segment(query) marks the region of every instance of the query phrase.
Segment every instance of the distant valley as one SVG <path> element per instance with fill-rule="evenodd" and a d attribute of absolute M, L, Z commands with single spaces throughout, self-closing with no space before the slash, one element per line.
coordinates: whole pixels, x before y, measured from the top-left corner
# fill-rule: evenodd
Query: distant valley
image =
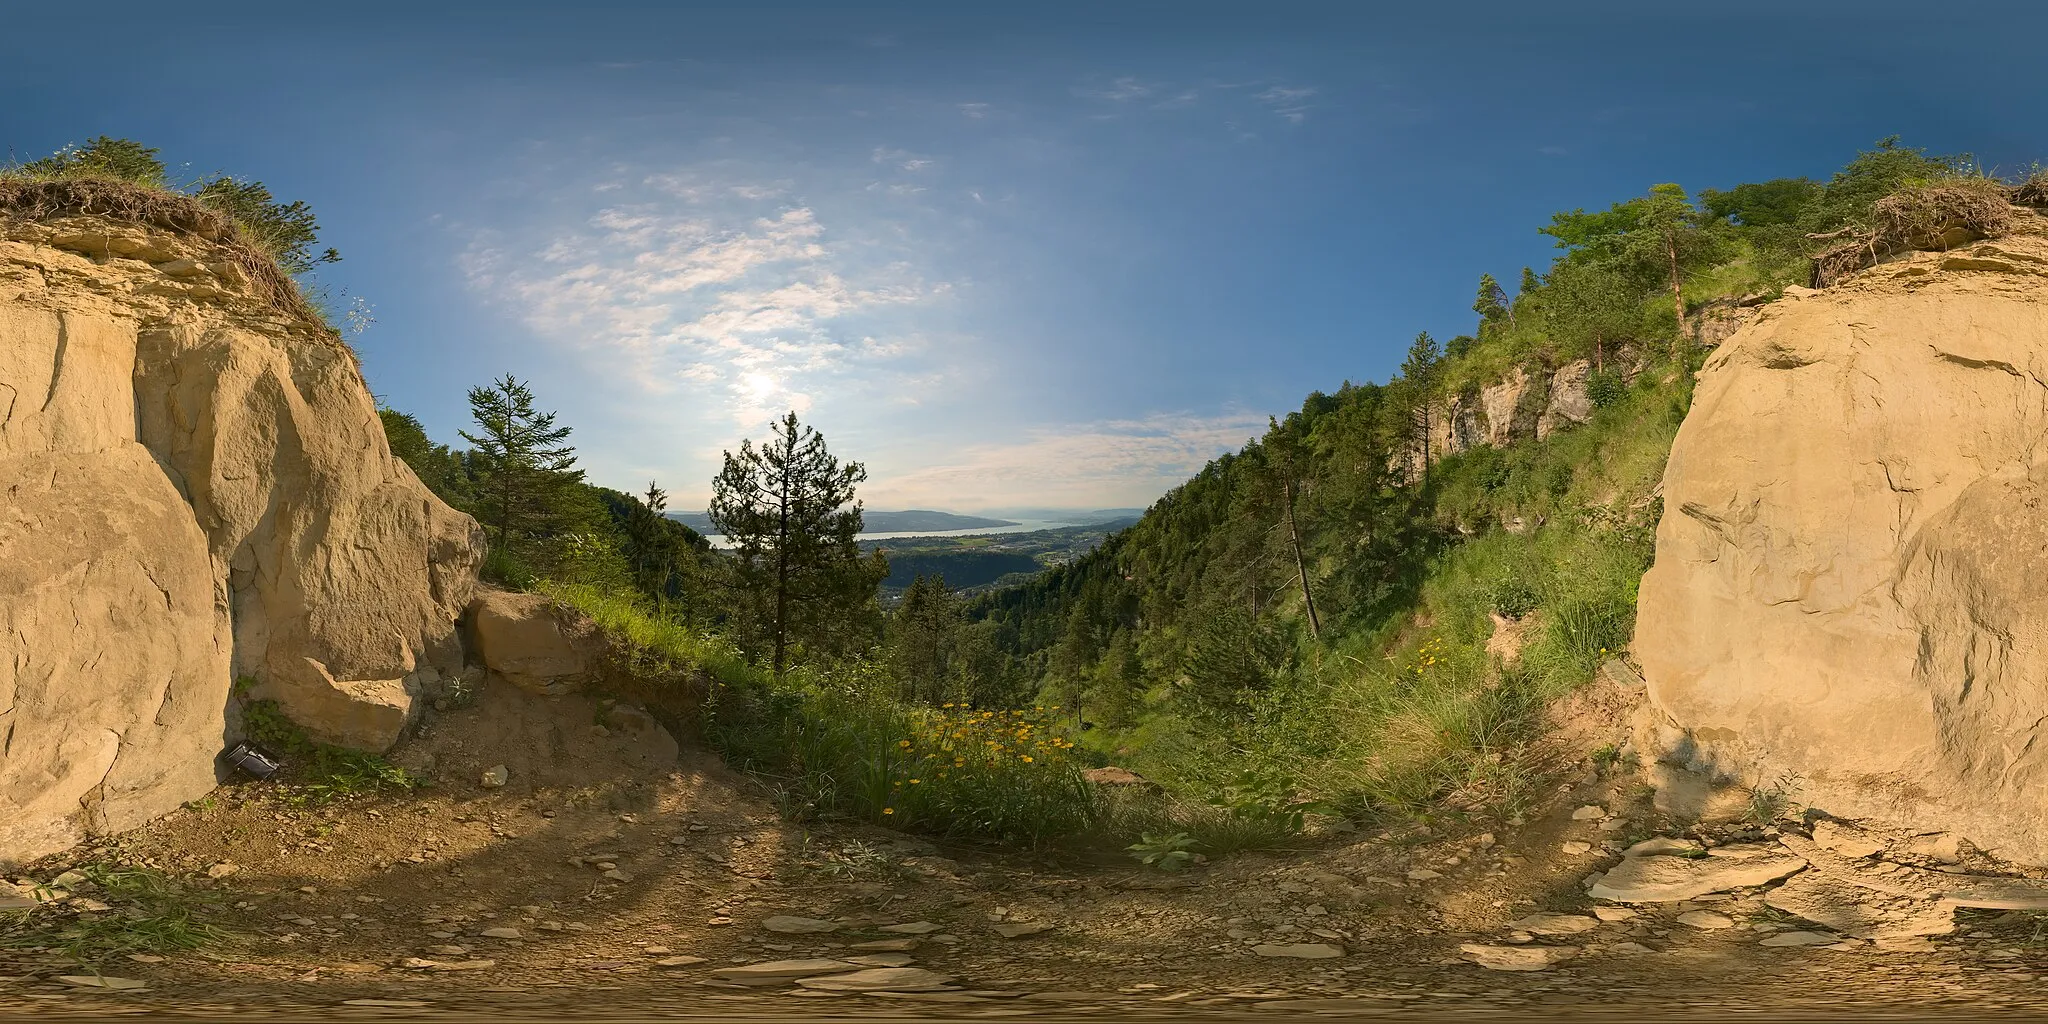
<path fill-rule="evenodd" d="M 973 516 L 930 510 L 909 510 L 895 511 L 869 510 L 864 513 L 865 532 L 877 533 L 920 532 L 937 532 L 1008 527 L 1020 525 L 1014 521 Z M 669 512 L 668 516 L 706 535 L 718 533 L 706 512 Z"/>
<path fill-rule="evenodd" d="M 917 537 L 862 541 L 863 550 L 881 549 L 890 561 L 890 574 L 881 585 L 883 601 L 892 602 L 919 575 L 943 577 L 951 589 L 969 594 L 1013 583 L 1043 570 L 1071 562 L 1098 547 L 1106 537 L 1137 522 L 1138 516 L 1132 513 L 1103 522 L 1023 532 L 936 537 Z"/>

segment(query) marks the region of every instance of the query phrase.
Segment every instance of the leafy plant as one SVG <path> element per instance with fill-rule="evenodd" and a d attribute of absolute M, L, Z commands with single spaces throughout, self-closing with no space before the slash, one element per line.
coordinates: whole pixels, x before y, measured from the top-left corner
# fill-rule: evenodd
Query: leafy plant
<path fill-rule="evenodd" d="M 1518 575 L 1502 575 L 1494 580 L 1491 594 L 1492 610 L 1503 617 L 1510 619 L 1520 619 L 1536 609 L 1541 598 L 1534 587 Z"/>
<path fill-rule="evenodd" d="M 1143 835 L 1140 842 L 1127 847 L 1132 857 L 1144 866 L 1167 872 L 1178 872 L 1194 862 L 1194 855 L 1190 849 L 1196 842 L 1183 832 L 1169 835 Z"/>
<path fill-rule="evenodd" d="M 1766 784 L 1761 784 L 1752 788 L 1748 811 L 1749 820 L 1759 824 L 1766 824 L 1775 820 L 1792 805 L 1794 796 L 1803 777 L 1801 773 L 1787 772 Z"/>
<path fill-rule="evenodd" d="M 1588 374 L 1586 384 L 1587 398 L 1595 408 L 1602 409 L 1613 407 L 1626 398 L 1628 389 L 1625 379 L 1618 370 L 1605 369 Z"/>
<path fill-rule="evenodd" d="M 1251 770 L 1240 772 L 1210 800 L 1211 804 L 1225 809 L 1234 815 L 1273 826 L 1289 834 L 1298 834 L 1304 830 L 1307 814 L 1318 806 L 1315 802 L 1301 797 L 1294 781 Z"/>
<path fill-rule="evenodd" d="M 284 760 L 285 776 L 292 780 L 294 802 L 320 804 L 385 790 L 410 790 L 424 785 L 423 781 L 376 754 L 320 743 L 307 736 L 303 729 L 289 719 L 272 700 L 245 700 L 242 707 L 244 732 L 249 741 Z"/>

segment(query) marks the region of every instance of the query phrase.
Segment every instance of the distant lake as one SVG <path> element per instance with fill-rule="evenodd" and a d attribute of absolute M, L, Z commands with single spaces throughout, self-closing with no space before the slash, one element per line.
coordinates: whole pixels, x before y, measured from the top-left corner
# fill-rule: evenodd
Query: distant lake
<path fill-rule="evenodd" d="M 1080 524 L 1064 521 L 1022 520 L 1010 526 L 974 528 L 946 531 L 909 531 L 862 533 L 856 536 L 859 541 L 887 540 L 926 537 L 949 537 L 1032 532 L 1041 530 L 1069 528 Z M 724 549 L 732 546 L 723 534 L 704 534 L 713 547 Z"/>

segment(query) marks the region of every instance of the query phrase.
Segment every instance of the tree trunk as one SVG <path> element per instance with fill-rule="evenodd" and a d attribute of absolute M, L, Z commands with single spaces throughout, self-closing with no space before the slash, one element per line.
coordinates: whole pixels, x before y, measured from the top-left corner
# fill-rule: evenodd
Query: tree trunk
<path fill-rule="evenodd" d="M 1677 335 L 1673 343 L 1673 361 L 1682 363 L 1683 352 L 1683 342 L 1690 339 L 1685 305 L 1682 295 L 1681 280 L 1674 232 L 1667 230 L 1665 236 L 1670 282 L 1676 318 Z"/>
<path fill-rule="evenodd" d="M 785 674 L 788 628 L 789 555 L 790 525 L 789 504 L 791 500 L 788 460 L 785 458 L 781 474 L 778 507 L 777 562 L 775 594 L 775 617 L 773 633 L 773 675 L 779 682 Z"/>
<path fill-rule="evenodd" d="M 1313 638 L 1320 640 L 1320 628 L 1295 518 L 1295 486 L 1291 473 L 1284 482 L 1284 489 L 1286 522 L 1308 620 Z"/>

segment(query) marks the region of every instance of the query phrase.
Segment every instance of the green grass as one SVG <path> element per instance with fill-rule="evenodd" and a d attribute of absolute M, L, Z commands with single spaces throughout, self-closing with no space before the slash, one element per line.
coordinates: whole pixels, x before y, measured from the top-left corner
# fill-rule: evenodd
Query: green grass
<path fill-rule="evenodd" d="M 283 760 L 282 777 L 292 802 L 299 804 L 323 804 L 381 792 L 414 790 L 424 784 L 421 780 L 376 754 L 315 742 L 271 700 L 245 700 L 242 708 L 245 737 L 252 743 Z"/>
<path fill-rule="evenodd" d="M 1303 638 L 1292 667 L 1250 701 L 1244 720 L 1209 726 L 1176 713 L 1169 684 L 1148 694 L 1133 726 L 1085 733 L 1083 741 L 1099 761 L 1119 763 L 1196 799 L 1227 792 L 1234 779 L 1249 773 L 1270 791 L 1316 800 L 1316 808 L 1363 820 L 1477 813 L 1512 816 L 1539 800 L 1548 770 L 1536 750 L 1546 706 L 1592 678 L 1601 663 L 1625 650 L 1633 630 L 1637 585 L 1649 563 L 1660 505 L 1650 499 L 1684 410 L 1683 389 L 1653 365 L 1617 403 L 1596 412 L 1589 423 L 1502 451 L 1483 447 L 1444 459 L 1430 475 L 1428 509 L 1448 535 L 1471 537 L 1440 548 L 1414 568 L 1413 597 L 1388 618 L 1326 633 L 1321 645 Z M 1524 638 L 1518 662 L 1504 669 L 1487 650 L 1496 612 L 1520 619 Z M 1239 814 L 1208 827 L 1245 830 L 1249 838 L 1221 840 L 1219 847 L 1295 842 L 1284 828 L 1259 835 L 1258 814 Z M 1164 833 L 1166 822 L 1146 822 L 1143 828 Z"/>
<path fill-rule="evenodd" d="M 80 911 L 72 901 L 46 903 L 30 910 L 0 914 L 0 950 L 54 952 L 81 964 L 94 965 L 132 954 L 162 955 L 195 950 L 230 938 L 228 933 L 204 920 L 204 913 L 216 909 L 195 893 L 159 872 L 90 864 L 77 870 L 86 880 L 71 888 L 75 895 L 99 900 L 113 908 L 106 911 Z"/>
<path fill-rule="evenodd" d="M 652 611 L 643 600 L 631 594 L 590 585 L 541 582 L 538 591 L 590 618 L 610 641 L 628 672 L 649 677 L 678 678 L 701 670 L 715 686 L 761 688 L 770 685 L 771 674 L 749 662 L 737 647 L 725 638 Z"/>
<path fill-rule="evenodd" d="M 629 595 L 588 586 L 546 584 L 542 592 L 590 617 L 612 644 L 631 686 L 659 679 L 650 698 L 674 712 L 692 714 L 705 739 L 735 767 L 757 774 L 775 786 L 783 813 L 791 818 L 842 817 L 950 838 L 1034 845 L 1088 832 L 1094 820 L 1093 792 L 1079 774 L 1083 765 L 1043 711 L 1017 709 L 917 708 L 894 699 L 899 687 L 876 664 L 856 663 L 825 670 L 802 666 L 778 682 L 723 638 L 659 614 Z M 675 689 L 687 685 L 703 687 L 702 695 Z"/>

